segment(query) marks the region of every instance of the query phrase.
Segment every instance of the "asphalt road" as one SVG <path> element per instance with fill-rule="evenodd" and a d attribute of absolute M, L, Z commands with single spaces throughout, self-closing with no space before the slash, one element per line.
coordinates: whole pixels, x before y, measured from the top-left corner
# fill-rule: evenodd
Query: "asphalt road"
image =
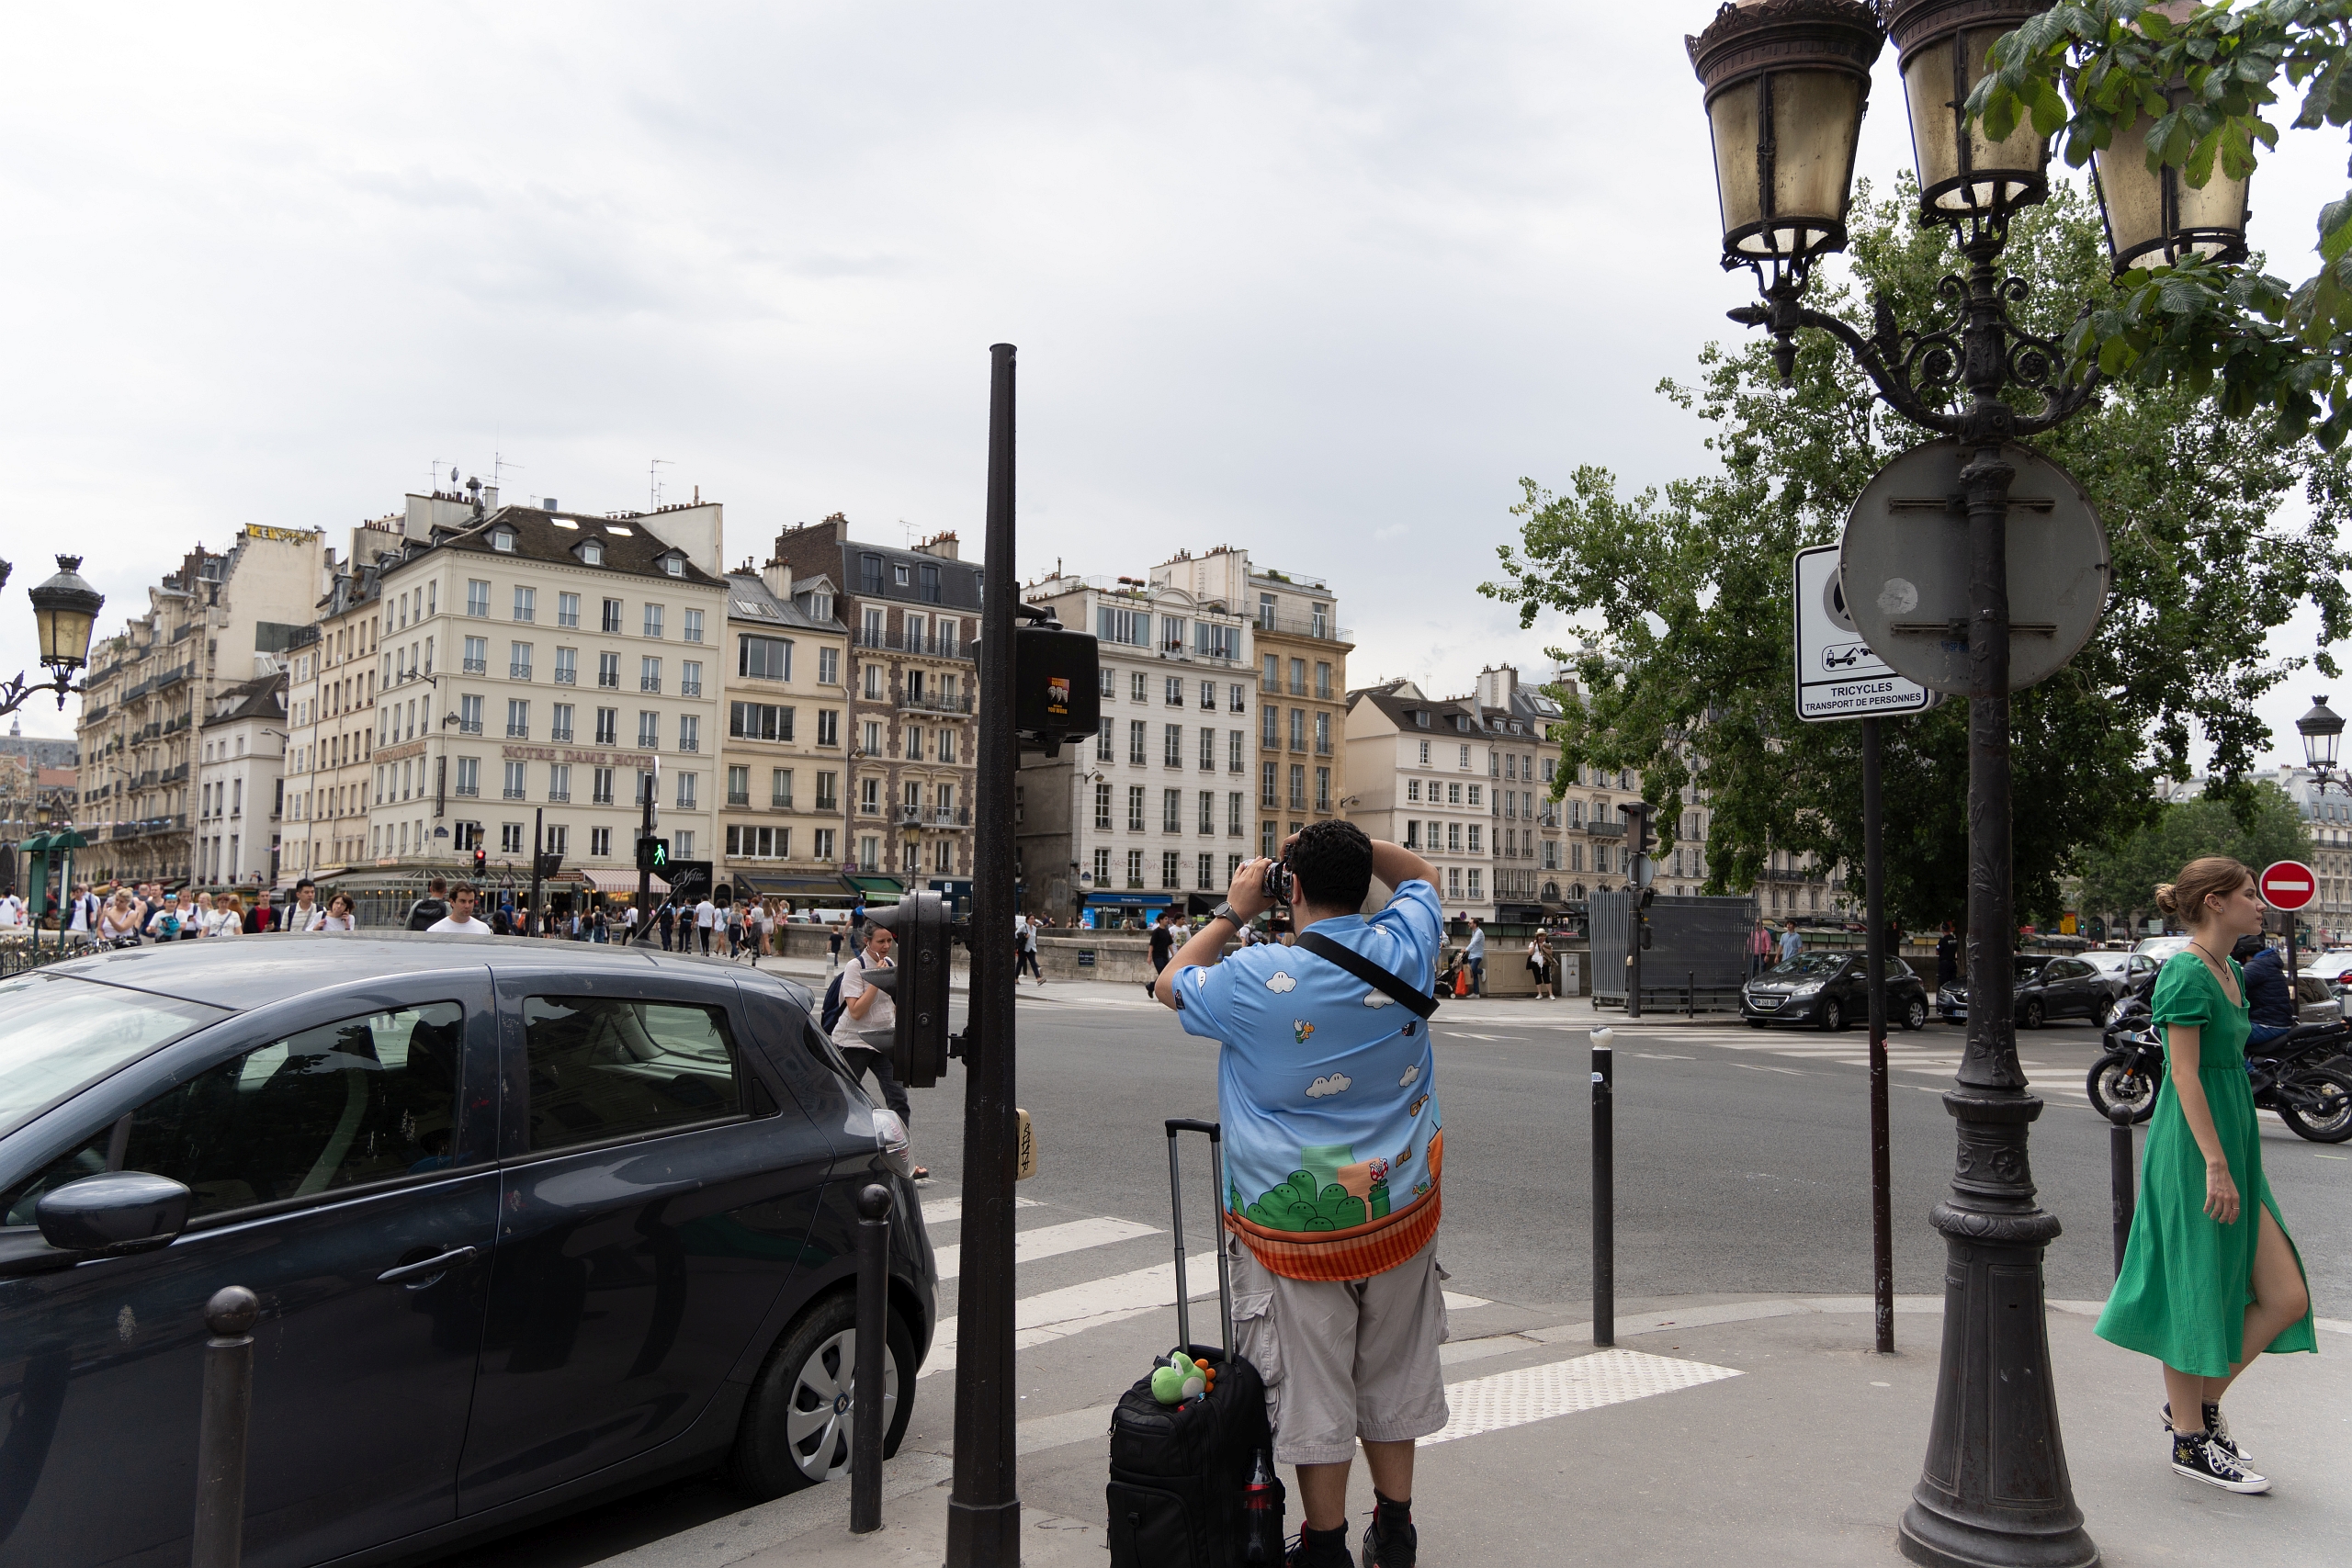
<path fill-rule="evenodd" d="M 1861 1031 L 1826 1034 L 1732 1025 L 1623 1027 L 1621 1021 L 1599 1019 L 1584 1002 L 1439 1015 L 1437 1087 L 1447 1132 L 1446 1213 L 1439 1243 L 1451 1289 L 1555 1321 L 1589 1315 L 1590 1285 L 1588 1030 L 1598 1021 L 1618 1022 L 1616 1278 L 1620 1304 L 1702 1292 L 1867 1293 L 1871 1287 L 1867 1072 Z M 1019 1096 L 1037 1132 L 1039 1171 L 1020 1193 L 1042 1206 L 1023 1224 L 1106 1216 L 1166 1229 L 1169 1216 L 1163 1121 L 1215 1115 L 1214 1045 L 1185 1037 L 1172 1017 L 1148 1004 L 1023 997 Z M 2080 1093 L 2098 1032 L 2086 1024 L 2021 1034 L 2021 1055 L 2047 1100 L 2031 1155 L 2041 1200 L 2065 1231 L 2048 1254 L 2048 1293 L 2060 1298 L 2102 1298 L 2110 1280 L 2108 1127 Z M 1903 1293 L 1940 1293 L 1944 1248 L 1926 1214 L 1947 1189 L 1953 1125 L 1939 1097 L 1951 1077 L 1962 1031 L 1940 1023 L 1895 1039 L 1891 1077 L 1896 1289 Z M 2326 1147 L 2301 1140 L 2263 1116 L 2266 1168 L 2324 1315 L 2345 1315 L 2352 1300 L 2352 1145 Z M 576 1568 L 741 1506 L 714 1483 L 686 1483 L 443 1561 L 465 1568 Z M 933 1171 L 938 1199 L 961 1191 L 961 1067 L 933 1091 L 917 1091 L 915 1156 Z M 1019 1293 L 1060 1288 L 1101 1274 L 1167 1260 L 1164 1234 L 1023 1265 Z M 1199 1140 L 1187 1141 L 1192 1252 L 1206 1247 L 1208 1184 Z M 946 1378 L 928 1379 L 917 1426 L 945 1428 L 953 1394 Z M 1060 1404 L 1041 1380 L 1031 1410 Z"/>

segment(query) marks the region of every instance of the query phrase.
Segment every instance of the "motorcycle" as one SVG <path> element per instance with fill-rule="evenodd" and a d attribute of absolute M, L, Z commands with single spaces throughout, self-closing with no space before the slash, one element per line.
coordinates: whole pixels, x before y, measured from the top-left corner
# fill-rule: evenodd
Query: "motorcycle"
<path fill-rule="evenodd" d="M 2352 1141 L 2352 1073 L 2344 1053 L 2352 1037 L 2352 1023 L 2305 1024 L 2249 1052 L 2245 1065 L 2256 1109 L 2275 1111 L 2290 1130 L 2310 1141 L 2334 1144 Z M 2105 1033 L 2105 1050 L 2090 1069 L 2085 1088 L 2093 1108 L 2103 1117 L 2111 1117 L 2110 1106 L 2127 1106 L 2133 1124 L 2144 1122 L 2152 1115 L 2165 1070 L 2162 1033 L 2142 1001 L 2128 998 L 2110 1012 Z"/>

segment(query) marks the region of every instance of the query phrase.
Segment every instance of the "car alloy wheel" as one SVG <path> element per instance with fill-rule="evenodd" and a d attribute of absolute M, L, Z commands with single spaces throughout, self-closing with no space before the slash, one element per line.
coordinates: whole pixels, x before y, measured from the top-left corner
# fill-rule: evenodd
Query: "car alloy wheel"
<path fill-rule="evenodd" d="M 1928 1008 L 1924 998 L 1915 997 L 1906 1003 L 1902 1018 L 1902 1024 L 1905 1030 L 1914 1032 L 1924 1029 L 1928 1021 Z"/>
<path fill-rule="evenodd" d="M 1821 1027 L 1826 1032 L 1841 1032 L 1847 1025 L 1841 1004 L 1833 998 L 1824 1000 Z"/>
<path fill-rule="evenodd" d="M 2022 1022 L 2027 1029 L 2038 1030 L 2043 1027 L 2045 1019 L 2043 1005 L 2039 998 L 2028 1001 L 2023 1010 Z"/>
<path fill-rule="evenodd" d="M 756 1380 L 742 1417 L 729 1470 L 736 1485 L 756 1496 L 771 1498 L 847 1475 L 854 1427 L 854 1384 L 856 1337 L 854 1295 L 842 1291 L 819 1300 L 786 1331 Z M 894 1312 L 888 1315 L 883 1407 L 886 1457 L 894 1452 L 911 1416 L 912 1401 L 900 1393 L 911 1390 L 915 1371 L 913 1345 L 902 1322 Z"/>

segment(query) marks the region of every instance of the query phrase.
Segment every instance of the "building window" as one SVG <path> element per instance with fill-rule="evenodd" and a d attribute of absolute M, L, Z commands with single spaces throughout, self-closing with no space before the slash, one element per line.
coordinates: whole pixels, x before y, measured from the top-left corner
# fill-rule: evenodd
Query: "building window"
<path fill-rule="evenodd" d="M 1162 832 L 1173 833 L 1182 831 L 1182 793 L 1180 789 L 1163 790 Z"/>
<path fill-rule="evenodd" d="M 1291 764 L 1289 768 L 1289 803 L 1292 809 L 1304 810 L 1306 804 L 1306 769 L 1304 764 Z"/>
<path fill-rule="evenodd" d="M 1483 874 L 1481 868 L 1472 867 L 1467 872 L 1467 897 L 1473 900 L 1480 899 L 1484 897 L 1482 886 Z"/>
<path fill-rule="evenodd" d="M 571 764 L 556 763 L 548 765 L 549 782 L 548 798 L 550 802 L 570 802 Z"/>
<path fill-rule="evenodd" d="M 1244 833 L 1244 795 L 1239 792 L 1228 792 L 1227 798 L 1227 834 L 1231 837 L 1241 837 Z"/>
<path fill-rule="evenodd" d="M 859 780 L 860 792 L 859 800 L 861 814 L 878 815 L 880 808 L 880 780 L 873 777 L 866 777 Z"/>
<path fill-rule="evenodd" d="M 516 641 L 510 643 L 510 679 L 526 681 L 531 679 L 533 660 L 533 644 Z"/>
<path fill-rule="evenodd" d="M 1319 766 L 1315 769 L 1316 780 L 1316 808 L 1319 811 L 1329 811 L 1331 807 L 1330 784 L 1330 768 Z"/>
<path fill-rule="evenodd" d="M 592 769 L 592 802 L 596 805 L 608 806 L 615 804 L 615 770 L 607 765 Z"/>
<path fill-rule="evenodd" d="M 1452 822 L 1447 824 L 1448 837 L 1448 852 L 1458 853 L 1462 852 L 1463 844 L 1462 835 L 1463 826 L 1460 822 Z"/>
<path fill-rule="evenodd" d="M 791 809 L 793 806 L 793 769 L 771 769 L 771 807 L 775 809 Z"/>
<path fill-rule="evenodd" d="M 595 710 L 595 743 L 601 746 L 613 746 L 617 744 L 617 710 L 610 707 L 600 707 Z"/>
<path fill-rule="evenodd" d="M 791 642 L 787 639 L 745 635 L 739 639 L 739 674 L 750 678 L 786 681 L 791 679 Z"/>
<path fill-rule="evenodd" d="M 467 588 L 466 614 L 469 616 L 486 618 L 490 613 L 491 584 L 486 581 L 469 580 Z"/>
<path fill-rule="evenodd" d="M 619 656 L 616 652 L 601 652 L 598 656 L 598 670 L 597 685 L 602 689 L 617 690 L 620 684 Z"/>
<path fill-rule="evenodd" d="M 881 723 L 876 720 L 865 720 L 861 723 L 861 749 L 864 754 L 869 757 L 879 757 L 882 753 Z"/>
<path fill-rule="evenodd" d="M 1099 761 L 1109 761 L 1114 760 L 1113 732 L 1114 721 L 1107 717 L 1099 718 L 1095 760 Z"/>
<path fill-rule="evenodd" d="M 697 803 L 697 774 L 692 772 L 682 772 L 676 774 L 677 781 L 675 805 L 679 809 L 695 809 Z"/>
<path fill-rule="evenodd" d="M 1160 858 L 1160 887 L 1164 890 L 1174 890 L 1181 888 L 1180 855 L 1173 852 L 1165 852 Z"/>
<path fill-rule="evenodd" d="M 1164 695 L 1165 706 L 1183 706 L 1183 682 L 1182 677 L 1166 677 L 1164 682 Z"/>
<path fill-rule="evenodd" d="M 1277 805 L 1277 772 L 1278 764 L 1272 761 L 1266 761 L 1261 766 L 1261 806 L 1271 808 Z"/>
<path fill-rule="evenodd" d="M 1106 848 L 1097 848 L 1092 852 L 1092 882 L 1098 888 L 1109 886 L 1111 851 Z"/>
<path fill-rule="evenodd" d="M 1163 726 L 1163 765 L 1170 767 L 1181 768 L 1182 764 L 1183 727 L 1177 725 Z"/>
<path fill-rule="evenodd" d="M 603 540 L 589 539 L 582 542 L 576 552 L 579 559 L 584 564 L 594 567 L 603 565 L 605 561 L 605 551 Z"/>
<path fill-rule="evenodd" d="M 461 696 L 459 700 L 459 729 L 462 734 L 479 734 L 482 733 L 484 698 L 477 694 Z"/>
<path fill-rule="evenodd" d="M 817 715 L 817 744 L 821 747 L 836 747 L 840 744 L 839 736 L 839 723 L 840 716 L 838 710 L 820 709 Z"/>
<path fill-rule="evenodd" d="M 612 829 L 608 828 L 596 828 L 590 829 L 590 840 L 589 858 L 598 860 L 610 859 Z"/>
<path fill-rule="evenodd" d="M 1462 867 L 1447 867 L 1448 887 L 1449 897 L 1458 898 L 1462 897 Z"/>
<path fill-rule="evenodd" d="M 1204 892 L 1215 888 L 1214 872 L 1215 857 L 1209 853 L 1199 853 L 1196 858 L 1196 886 Z"/>
<path fill-rule="evenodd" d="M 1467 827 L 1467 847 L 1468 852 L 1475 854 L 1483 852 L 1483 835 L 1482 825 L 1474 823 Z"/>
<path fill-rule="evenodd" d="M 1139 785 L 1130 785 L 1127 794 L 1127 828 L 1129 831 L 1139 832 L 1145 830 L 1145 809 L 1146 789 Z"/>
<path fill-rule="evenodd" d="M 1215 812 L 1216 794 L 1210 791 L 1201 791 L 1198 795 L 1198 831 L 1204 836 L 1215 833 Z"/>
<path fill-rule="evenodd" d="M 487 674 L 487 638 L 469 635 L 463 639 L 461 672 L 469 674 Z"/>
<path fill-rule="evenodd" d="M 729 736 L 740 739 L 773 741 L 791 741 L 794 738 L 794 710 L 793 706 L 735 702 L 729 704 Z"/>
<path fill-rule="evenodd" d="M 578 649 L 571 648 L 560 647 L 556 649 L 554 677 L 555 682 L 560 685 L 576 685 Z"/>
<path fill-rule="evenodd" d="M 1261 689 L 1267 693 L 1278 693 L 1280 689 L 1279 658 L 1272 654 L 1263 655 Z"/>
<path fill-rule="evenodd" d="M 687 697 L 698 697 L 702 695 L 702 662 L 697 660 L 682 660 L 680 689 L 681 694 Z"/>
<path fill-rule="evenodd" d="M 816 795 L 815 809 L 821 812 L 837 812 L 840 808 L 838 791 L 838 773 L 831 771 L 820 771 L 816 775 Z"/>
<path fill-rule="evenodd" d="M 1199 684 L 1199 706 L 1204 711 L 1216 711 L 1217 705 L 1217 683 L 1213 681 L 1201 681 Z"/>
<path fill-rule="evenodd" d="M 727 768 L 727 806 L 744 808 L 750 805 L 749 766 L 733 765 Z"/>
<path fill-rule="evenodd" d="M 461 796 L 478 796 L 480 792 L 480 759 L 469 756 L 461 756 L 457 759 L 455 793 Z M 460 844 L 459 849 L 471 847 Z"/>
<path fill-rule="evenodd" d="M 579 626 L 581 599 L 579 594 L 572 592 L 559 592 L 559 626 L 575 628 Z"/>
<path fill-rule="evenodd" d="M 642 634 L 646 638 L 659 638 L 663 635 L 664 606 L 658 604 L 648 603 L 643 605 Z"/>
<path fill-rule="evenodd" d="M 574 705 L 571 704 L 554 704 L 552 707 L 549 739 L 559 743 L 571 743 L 573 739 L 573 728 Z"/>
<path fill-rule="evenodd" d="M 662 660 L 657 657 L 640 656 L 640 693 L 659 693 L 662 689 Z"/>
<path fill-rule="evenodd" d="M 1199 730 L 1198 766 L 1200 771 L 1213 772 L 1216 770 L 1217 733 L 1214 728 L 1204 727 Z"/>
<path fill-rule="evenodd" d="M 640 710 L 637 743 L 639 750 L 655 750 L 659 749 L 660 722 L 661 715 L 655 711 Z"/>
<path fill-rule="evenodd" d="M 535 620 L 536 607 L 536 588 L 518 585 L 513 589 L 513 607 L 512 619 L 517 622 L 530 622 Z"/>
<path fill-rule="evenodd" d="M 1314 715 L 1315 752 L 1319 755 L 1332 755 L 1332 748 L 1330 729 L 1330 714 L 1319 711 Z"/>
<path fill-rule="evenodd" d="M 1094 787 L 1094 827 L 1099 830 L 1110 830 L 1113 826 L 1113 787 L 1108 782 L 1097 782 Z"/>
<path fill-rule="evenodd" d="M 1473 784 L 1468 786 L 1468 805 L 1475 809 L 1483 806 L 1483 785 Z"/>
<path fill-rule="evenodd" d="M 511 855 L 525 852 L 524 825 L 518 822 L 502 823 L 501 842 L 501 852 Z"/>
<path fill-rule="evenodd" d="M 1128 762 L 1134 765 L 1142 765 L 1147 761 L 1146 751 L 1148 728 L 1145 721 L 1131 720 L 1129 724 L 1129 747 Z"/>
<path fill-rule="evenodd" d="M 831 648 L 820 649 L 818 680 L 820 684 L 839 684 L 839 674 L 840 650 Z"/>
<path fill-rule="evenodd" d="M 511 739 L 527 739 L 529 731 L 528 717 L 529 703 L 525 700 L 510 699 L 508 703 L 506 728 L 507 737 Z"/>
<path fill-rule="evenodd" d="M 689 607 L 682 612 L 682 640 L 690 643 L 701 643 L 704 639 L 704 611 Z M 673 571 L 672 575 L 679 575 Z"/>
<path fill-rule="evenodd" d="M 503 797 L 511 800 L 520 800 L 526 798 L 526 763 L 519 761 L 508 761 L 503 764 Z"/>
<path fill-rule="evenodd" d="M 623 602 L 616 597 L 602 600 L 600 627 L 604 633 L 618 635 L 622 630 Z"/>

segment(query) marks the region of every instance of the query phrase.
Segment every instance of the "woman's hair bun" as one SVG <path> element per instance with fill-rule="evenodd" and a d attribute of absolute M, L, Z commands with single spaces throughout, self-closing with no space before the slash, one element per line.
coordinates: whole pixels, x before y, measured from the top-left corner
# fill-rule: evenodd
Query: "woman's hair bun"
<path fill-rule="evenodd" d="M 2177 917 L 2180 912 L 2175 897 L 2175 884 L 2167 883 L 2155 886 L 2154 897 L 2156 908 L 2162 913 L 2169 917 Z"/>

